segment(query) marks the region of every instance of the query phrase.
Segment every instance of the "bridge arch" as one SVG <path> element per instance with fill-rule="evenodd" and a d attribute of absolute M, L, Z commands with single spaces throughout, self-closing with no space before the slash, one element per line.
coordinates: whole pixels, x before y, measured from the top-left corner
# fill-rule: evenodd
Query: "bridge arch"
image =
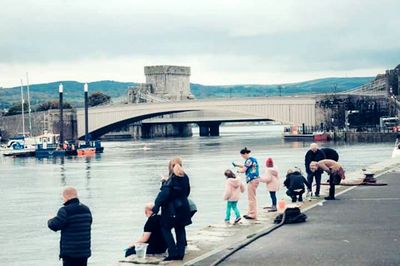
<path fill-rule="evenodd" d="M 119 127 L 146 119 L 152 118 L 166 114 L 183 113 L 193 111 L 201 112 L 201 111 L 214 113 L 212 117 L 205 118 L 194 117 L 181 121 L 171 121 L 171 123 L 195 123 L 207 121 L 217 121 L 221 122 L 238 121 L 261 121 L 272 120 L 292 124 L 304 124 L 312 126 L 316 124 L 316 103 L 315 98 L 285 97 L 267 97 L 265 98 L 225 99 L 207 100 L 197 100 L 173 102 L 138 104 L 125 104 L 102 106 L 89 109 L 89 132 L 93 138 L 97 138 L 102 135 Z M 78 138 L 84 137 L 84 109 L 77 109 Z"/>

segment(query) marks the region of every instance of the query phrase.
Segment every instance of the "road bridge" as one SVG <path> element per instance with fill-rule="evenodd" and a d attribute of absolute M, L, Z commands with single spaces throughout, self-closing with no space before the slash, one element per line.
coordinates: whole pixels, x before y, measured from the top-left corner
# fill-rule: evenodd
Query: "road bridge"
<path fill-rule="evenodd" d="M 130 124 L 142 121 L 146 119 L 158 117 L 168 114 L 190 112 L 196 112 L 196 116 L 181 116 L 179 119 L 171 120 L 158 121 L 160 123 L 195 123 L 199 124 L 202 135 L 218 135 L 218 127 L 221 122 L 269 121 L 277 121 L 289 124 L 305 124 L 309 126 L 314 126 L 317 124 L 316 119 L 316 99 L 312 97 L 291 96 L 293 97 L 277 97 L 247 98 L 235 99 L 229 98 L 209 100 L 193 100 L 170 102 L 149 103 L 135 104 L 119 104 L 96 107 L 89 109 L 89 132 L 93 138 L 97 138 L 109 132 Z M 78 137 L 81 138 L 85 135 L 84 129 L 84 109 L 77 109 L 77 117 Z M 150 119 L 143 123 L 152 123 Z M 153 123 L 157 122 L 155 119 Z"/>

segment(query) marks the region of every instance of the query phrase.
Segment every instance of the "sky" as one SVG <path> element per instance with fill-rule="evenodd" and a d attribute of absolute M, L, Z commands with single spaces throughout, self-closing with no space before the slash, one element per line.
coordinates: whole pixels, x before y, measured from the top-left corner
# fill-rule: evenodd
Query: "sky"
<path fill-rule="evenodd" d="M 282 0 L 278 1 L 256 0 L 101 0 L 0 0 L 0 87 L 18 86 L 28 71 L 31 84 L 63 80 L 91 81 L 108 80 L 145 82 L 143 67 L 147 65 L 182 65 L 191 67 L 191 82 L 209 85 L 234 84 L 271 84 L 295 82 L 327 77 L 374 76 L 400 64 L 400 0 Z"/>

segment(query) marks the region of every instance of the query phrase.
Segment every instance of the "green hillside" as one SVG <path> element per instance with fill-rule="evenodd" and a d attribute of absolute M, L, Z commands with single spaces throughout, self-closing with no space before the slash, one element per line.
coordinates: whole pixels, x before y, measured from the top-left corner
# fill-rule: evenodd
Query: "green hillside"
<path fill-rule="evenodd" d="M 53 99 L 58 99 L 58 87 L 61 82 L 64 88 L 64 100 L 71 103 L 74 106 L 83 106 L 83 87 L 84 83 L 73 81 L 58 81 L 56 82 L 30 85 L 30 92 L 31 104 L 34 106 L 40 103 Z M 136 84 L 132 82 L 102 81 L 97 81 L 95 82 L 88 83 L 89 87 L 89 94 L 96 92 L 102 92 L 112 97 L 113 100 L 127 95 L 128 87 Z M 14 87 L 12 88 L 8 88 L 0 89 L 0 109 L 9 108 L 13 103 L 20 102 L 20 87 Z M 26 88 L 24 88 L 24 92 L 26 93 Z"/>
<path fill-rule="evenodd" d="M 207 86 L 199 84 L 191 84 L 191 90 L 196 98 L 229 97 L 249 97 L 283 95 L 318 93 L 329 93 L 338 92 L 354 88 L 371 81 L 374 77 L 354 77 L 350 78 L 330 78 L 320 79 L 296 83 L 269 85 L 225 85 Z M 75 107 L 79 107 L 83 105 L 83 83 L 72 81 L 59 81 L 51 83 L 30 85 L 31 104 L 34 106 L 52 99 L 58 99 L 58 86 L 61 82 L 64 87 L 64 99 Z M 126 99 L 128 87 L 137 84 L 133 82 L 101 81 L 98 81 L 89 83 L 89 93 L 100 92 L 110 95 L 113 102 L 118 102 Z M 0 110 L 9 108 L 14 103 L 20 102 L 20 87 L 4 88 L 0 89 Z"/>
<path fill-rule="evenodd" d="M 344 91 L 367 83 L 374 79 L 373 77 L 353 77 L 351 78 L 327 78 L 295 83 L 268 85 L 242 85 L 220 86 L 206 86 L 198 84 L 192 84 L 191 87 L 192 93 L 198 98 L 221 97 L 246 97 L 269 96 L 302 94 L 325 93 L 331 93 Z"/>

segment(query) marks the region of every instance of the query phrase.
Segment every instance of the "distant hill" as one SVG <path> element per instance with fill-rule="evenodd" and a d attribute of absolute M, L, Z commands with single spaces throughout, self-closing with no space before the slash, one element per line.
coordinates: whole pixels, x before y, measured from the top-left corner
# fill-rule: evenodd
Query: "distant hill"
<path fill-rule="evenodd" d="M 295 83 L 268 85 L 223 85 L 207 86 L 199 84 L 191 84 L 191 90 L 196 98 L 229 97 L 251 97 L 264 96 L 285 95 L 299 94 L 322 93 L 328 93 L 339 92 L 360 86 L 374 79 L 374 77 L 353 77 L 351 78 L 327 78 Z M 79 107 L 83 105 L 83 83 L 72 81 L 58 81 L 56 82 L 30 85 L 31 104 L 34 106 L 40 103 L 53 99 L 58 99 L 58 86 L 61 82 L 64 87 L 64 99 L 75 107 Z M 98 92 L 102 92 L 110 96 L 113 102 L 118 102 L 126 99 L 128 87 L 138 83 L 132 82 L 122 82 L 105 80 L 107 81 L 98 81 L 89 83 L 89 93 Z M 13 103 L 20 102 L 20 87 L 4 88 L 0 89 L 0 109 L 8 109 Z"/>
<path fill-rule="evenodd" d="M 58 81 L 56 82 L 30 85 L 30 99 L 33 106 L 52 99 L 58 99 L 58 87 L 61 82 L 64 88 L 64 100 L 70 103 L 74 106 L 83 106 L 83 85 L 85 84 L 75 81 Z M 102 92 L 112 97 L 113 100 L 127 95 L 128 87 L 137 84 L 133 82 L 120 82 L 107 80 L 105 81 L 88 82 L 89 88 L 89 94 L 96 92 Z M 20 87 L 0 89 L 0 109 L 7 108 L 16 102 L 20 102 L 21 95 L 20 94 Z M 26 93 L 26 89 L 24 86 L 24 93 Z"/>
<path fill-rule="evenodd" d="M 198 98 L 221 97 L 246 97 L 269 96 L 303 94 L 328 93 L 340 92 L 351 89 L 367 83 L 374 79 L 374 77 L 353 77 L 349 78 L 327 78 L 295 83 L 268 85 L 237 85 L 215 86 L 206 86 L 198 84 L 191 84 L 191 92 Z"/>

